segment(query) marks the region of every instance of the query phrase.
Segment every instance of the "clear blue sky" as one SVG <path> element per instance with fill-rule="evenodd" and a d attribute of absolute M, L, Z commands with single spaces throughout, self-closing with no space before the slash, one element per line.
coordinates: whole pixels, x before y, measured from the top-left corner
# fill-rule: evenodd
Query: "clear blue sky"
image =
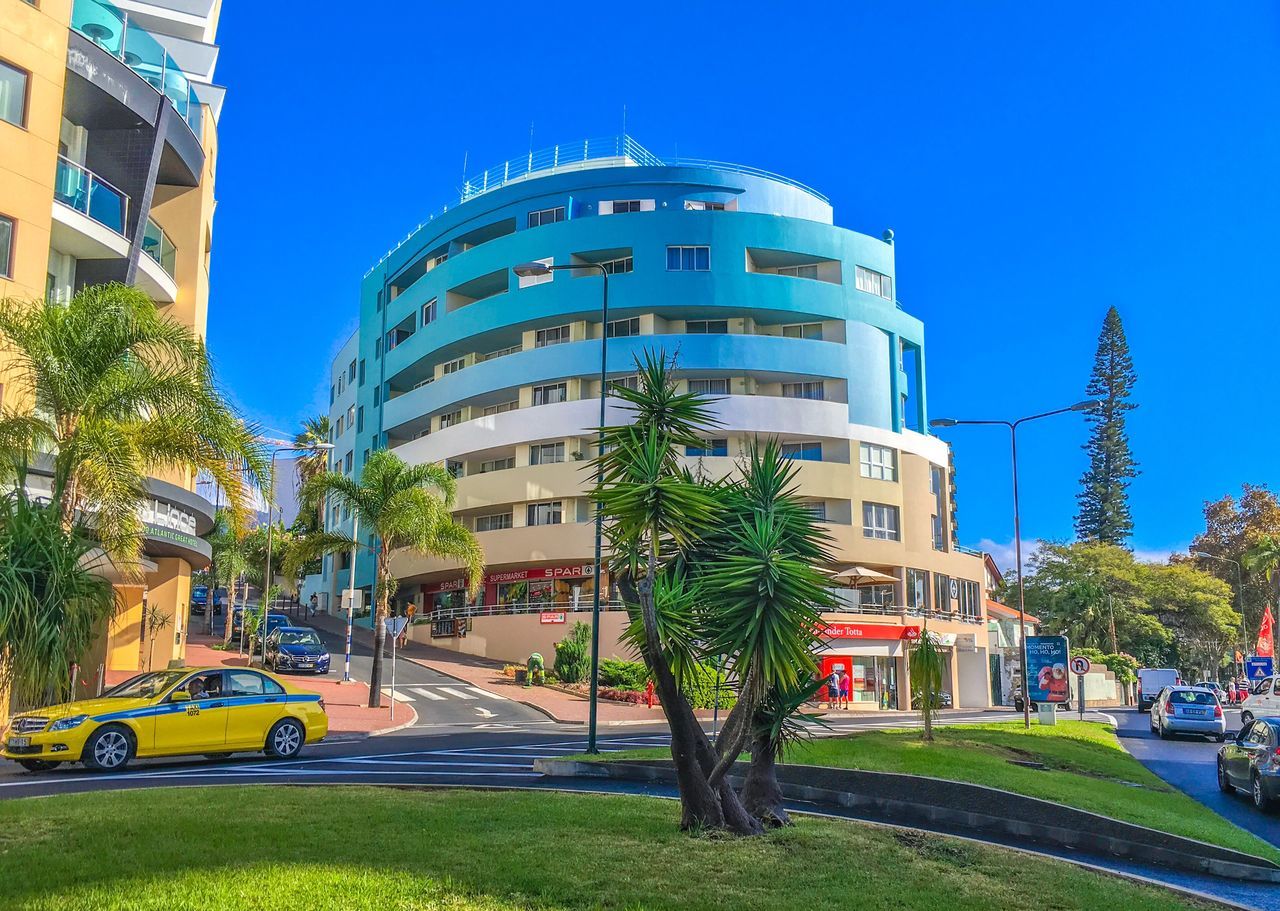
<path fill-rule="evenodd" d="M 1280 8 L 1270 4 L 1233 4 L 1227 16 L 1198 4 L 870 3 L 847 4 L 699 3 L 670 8 L 564 3 L 553 6 L 441 4 L 386 0 L 341 15 L 301 13 L 293 4 L 224 3 L 218 78 L 229 89 L 221 125 L 209 338 L 225 384 L 248 415 L 282 432 L 327 407 L 327 367 L 336 348 L 355 327 L 358 281 L 387 248 L 441 204 L 455 202 L 467 153 L 471 173 L 528 150 L 531 121 L 535 147 L 620 132 L 625 102 L 628 131 L 652 151 L 748 163 L 798 178 L 831 196 L 838 224 L 878 236 L 887 225 L 897 232 L 899 297 L 925 323 L 931 415 L 1014 417 L 1081 399 L 1102 317 L 1111 303 L 1121 308 L 1139 376 L 1130 438 L 1143 472 L 1131 489 L 1138 551 L 1158 553 L 1184 546 L 1202 525 L 1201 502 L 1253 482 L 1272 482 L 1280 435 L 1274 415 L 1280 139 Z M 1024 538 L 1069 538 L 1083 459 L 1084 424 L 1073 415 L 1028 428 L 1023 439 Z M 1012 542 L 1006 439 L 996 430 L 948 430 L 956 451 L 963 541 Z"/>

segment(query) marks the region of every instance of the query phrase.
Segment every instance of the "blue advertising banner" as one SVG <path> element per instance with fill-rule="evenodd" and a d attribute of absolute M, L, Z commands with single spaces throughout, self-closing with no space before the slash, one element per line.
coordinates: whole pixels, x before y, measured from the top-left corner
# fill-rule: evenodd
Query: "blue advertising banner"
<path fill-rule="evenodd" d="M 1028 686 L 1031 703 L 1066 703 L 1069 699 L 1069 670 L 1068 666 L 1069 646 L 1067 638 L 1062 636 L 1028 636 L 1026 640 Z"/>
<path fill-rule="evenodd" d="M 1273 675 L 1273 658 L 1269 656 L 1248 656 L 1245 661 L 1247 680 L 1252 684 Z"/>

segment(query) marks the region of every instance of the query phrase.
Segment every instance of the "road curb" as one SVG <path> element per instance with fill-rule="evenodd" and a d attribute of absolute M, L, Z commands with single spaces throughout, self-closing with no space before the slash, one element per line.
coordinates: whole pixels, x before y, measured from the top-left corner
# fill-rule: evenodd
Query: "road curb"
<path fill-rule="evenodd" d="M 787 800 L 811 802 L 872 814 L 885 821 L 930 826 L 947 826 L 974 833 L 989 832 L 1101 856 L 1116 856 L 1175 869 L 1189 869 L 1227 879 L 1259 883 L 1280 883 L 1280 866 L 1259 857 L 1096 814 L 989 787 L 922 776 L 817 767 L 780 767 L 780 791 Z M 677 779 L 671 763 L 635 762 L 585 762 L 577 760 L 535 759 L 533 768 L 551 777 L 625 780 L 671 784 Z M 824 778 L 845 785 L 841 788 L 797 781 L 795 777 Z M 733 772 L 727 778 L 740 785 L 743 777 Z M 933 802 L 922 799 L 932 793 L 940 799 Z M 1009 815 L 998 814 L 1002 804 Z M 968 807 L 983 807 L 982 813 Z"/>

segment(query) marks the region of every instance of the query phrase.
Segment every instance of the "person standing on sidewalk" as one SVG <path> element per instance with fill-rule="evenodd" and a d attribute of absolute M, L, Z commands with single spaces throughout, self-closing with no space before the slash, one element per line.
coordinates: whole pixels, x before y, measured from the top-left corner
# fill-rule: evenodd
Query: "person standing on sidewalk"
<path fill-rule="evenodd" d="M 315 617 L 318 612 L 318 598 L 317 594 L 313 592 L 310 596 L 308 604 L 308 616 Z"/>

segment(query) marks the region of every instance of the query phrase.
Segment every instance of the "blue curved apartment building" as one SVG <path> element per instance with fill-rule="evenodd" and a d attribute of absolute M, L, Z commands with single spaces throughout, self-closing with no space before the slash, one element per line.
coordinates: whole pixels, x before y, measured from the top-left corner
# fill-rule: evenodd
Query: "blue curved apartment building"
<path fill-rule="evenodd" d="M 627 383 L 635 374 L 634 357 L 649 348 L 677 355 L 680 383 L 720 398 L 718 431 L 686 456 L 711 474 L 727 474 L 751 437 L 777 437 L 800 466 L 800 491 L 832 534 L 839 570 L 864 567 L 842 592 L 844 610 L 829 617 L 827 665 L 839 662 L 854 680 L 853 708 L 896 708 L 906 703 L 907 644 L 920 633 L 922 616 L 950 652 L 950 688 L 958 706 L 988 705 L 990 689 L 981 555 L 957 547 L 949 449 L 927 432 L 923 324 L 897 304 L 893 242 L 836 226 L 827 197 L 794 180 L 736 164 L 659 159 L 627 137 L 560 146 L 503 163 L 467 183 L 460 202 L 423 223 L 366 274 L 361 288 L 360 327 L 332 366 L 334 468 L 357 475 L 369 453 L 384 445 L 410 462 L 445 462 L 459 479 L 455 514 L 478 534 L 488 566 L 483 595 L 468 605 L 460 570 L 450 562 L 406 553 L 395 556 L 402 605 L 414 605 L 414 637 L 468 652 L 517 662 L 533 651 L 547 652 L 591 603 L 593 543 L 588 470 L 598 416 L 600 346 L 607 343 L 610 380 Z M 601 321 L 601 277 L 594 267 L 519 278 L 511 267 L 527 261 L 605 266 L 609 274 L 610 322 Z M 327 560 L 319 586 L 335 606 L 350 581 L 347 561 Z M 603 615 L 604 654 L 615 652 L 625 613 L 612 610 Z M 370 591 L 373 564 L 367 555 L 356 560 L 356 585 Z M 351 519 L 334 509 L 325 521 L 346 529 Z"/>

